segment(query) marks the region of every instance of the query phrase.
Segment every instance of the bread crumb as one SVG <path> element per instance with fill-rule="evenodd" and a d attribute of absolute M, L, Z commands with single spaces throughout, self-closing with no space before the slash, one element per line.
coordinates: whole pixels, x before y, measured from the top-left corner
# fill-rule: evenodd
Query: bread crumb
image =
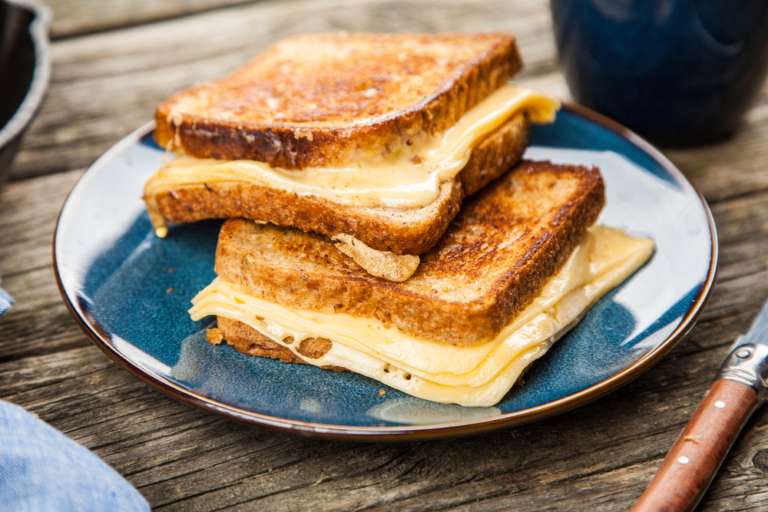
<path fill-rule="evenodd" d="M 223 334 L 221 330 L 217 328 L 213 328 L 206 331 L 206 338 L 208 342 L 215 345 L 219 345 L 223 342 L 224 338 Z"/>
<path fill-rule="evenodd" d="M 305 129 L 295 129 L 294 132 L 294 136 L 297 140 L 302 138 L 306 138 L 309 142 L 313 141 L 313 133 L 311 130 Z"/>
<path fill-rule="evenodd" d="M 168 271 L 169 273 L 173 273 L 174 271 L 174 270 L 172 267 L 168 269 Z"/>
<path fill-rule="evenodd" d="M 166 290 L 166 294 L 171 294 L 173 292 L 173 288 L 169 288 Z"/>
<path fill-rule="evenodd" d="M 382 395 L 382 396 L 386 394 L 386 391 L 385 390 L 381 390 L 377 393 L 380 395 Z"/>

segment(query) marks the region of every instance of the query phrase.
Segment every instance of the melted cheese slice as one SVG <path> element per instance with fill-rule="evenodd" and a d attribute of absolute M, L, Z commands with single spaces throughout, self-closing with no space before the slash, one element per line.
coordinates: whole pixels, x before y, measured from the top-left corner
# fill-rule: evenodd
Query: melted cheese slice
<path fill-rule="evenodd" d="M 455 177 L 466 164 L 475 145 L 518 112 L 526 112 L 532 122 L 543 123 L 552 122 L 560 105 L 558 100 L 544 93 L 508 84 L 497 90 L 469 111 L 452 127 L 443 133 L 412 138 L 413 145 L 404 144 L 402 148 L 390 153 L 336 167 L 312 167 L 299 170 L 289 170 L 272 167 L 262 161 L 199 159 L 181 155 L 163 166 L 146 184 L 144 194 L 151 220 L 160 235 L 165 225 L 154 198 L 158 194 L 180 186 L 228 181 L 244 182 L 299 194 L 316 196 L 344 204 L 371 207 L 417 208 L 431 204 L 440 196 L 440 184 Z"/>
<path fill-rule="evenodd" d="M 653 240 L 632 238 L 618 230 L 599 226 L 591 228 L 588 235 L 571 256 L 563 269 L 547 283 L 539 297 L 493 339 L 485 343 L 469 346 L 459 346 L 413 337 L 392 327 L 388 328 L 375 319 L 354 317 L 344 313 L 328 314 L 282 306 L 250 296 L 239 286 L 218 278 L 194 298 L 190 313 L 194 321 L 209 315 L 217 315 L 241 321 L 291 351 L 307 363 L 318 366 L 335 365 L 365 375 L 411 395 L 432 401 L 470 406 L 491 406 L 500 401 L 525 369 L 576 323 L 588 308 L 608 291 L 626 279 L 650 257 L 654 249 Z M 310 360 L 296 351 L 300 341 L 311 337 L 322 337 L 333 341 L 332 348 L 320 358 Z"/>

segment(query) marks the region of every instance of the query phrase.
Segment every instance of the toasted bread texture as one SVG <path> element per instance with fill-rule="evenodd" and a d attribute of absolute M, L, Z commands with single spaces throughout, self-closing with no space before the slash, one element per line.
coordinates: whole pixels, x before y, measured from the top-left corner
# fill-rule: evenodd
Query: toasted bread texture
<path fill-rule="evenodd" d="M 199 158 L 259 160 L 276 167 L 294 169 L 357 160 L 394 149 L 419 132 L 435 133 L 449 128 L 469 110 L 510 79 L 523 65 L 513 36 L 500 33 L 480 34 L 346 34 L 297 36 L 279 42 L 224 79 L 198 85 L 174 95 L 157 107 L 155 139 L 160 144 Z"/>
<path fill-rule="evenodd" d="M 278 359 L 286 363 L 295 363 L 308 364 L 290 350 L 276 343 L 244 323 L 224 317 L 218 317 L 218 329 L 226 342 L 239 352 L 248 355 Z M 301 341 L 297 350 L 301 355 L 310 359 L 317 359 L 329 351 L 332 345 L 332 341 L 322 338 L 309 338 Z M 338 371 L 346 371 L 342 367 L 327 365 L 320 368 Z"/>
<path fill-rule="evenodd" d="M 604 184 L 598 170 L 584 167 L 525 161 L 489 185 L 465 204 L 437 245 L 424 256 L 415 274 L 405 282 L 395 283 L 371 276 L 350 259 L 336 250 L 332 242 L 324 236 L 272 225 L 261 225 L 245 219 L 232 219 L 223 224 L 217 248 L 215 270 L 219 276 L 242 287 L 251 295 L 286 306 L 329 313 L 342 312 L 361 317 L 372 317 L 417 337 L 460 345 L 472 345 L 490 340 L 537 296 L 548 279 L 561 269 L 604 205 Z"/>
<path fill-rule="evenodd" d="M 156 199 L 161 215 L 170 222 L 191 222 L 209 218 L 225 218 L 242 217 L 323 234 L 331 237 L 344 234 L 353 236 L 373 249 L 401 254 L 422 254 L 435 245 L 459 210 L 464 196 L 473 194 L 518 162 L 528 144 L 531 125 L 524 114 L 518 113 L 476 145 L 467 164 L 455 179 L 443 183 L 438 199 L 428 206 L 413 209 L 360 207 L 344 205 L 322 198 L 297 194 L 242 182 L 220 182 L 182 186 L 157 194 Z"/>

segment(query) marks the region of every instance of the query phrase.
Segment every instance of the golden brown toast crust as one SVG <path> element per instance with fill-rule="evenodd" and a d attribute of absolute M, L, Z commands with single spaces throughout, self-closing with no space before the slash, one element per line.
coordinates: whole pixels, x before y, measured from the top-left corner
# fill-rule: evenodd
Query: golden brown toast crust
<path fill-rule="evenodd" d="M 353 236 L 376 250 L 389 251 L 399 254 L 422 254 L 435 245 L 459 210 L 463 197 L 474 193 L 518 162 L 528 144 L 531 124 L 523 114 L 517 114 L 477 144 L 473 150 L 468 163 L 458 176 L 458 180 L 444 184 L 441 195 L 434 204 L 420 209 L 365 208 L 343 205 L 313 196 L 302 196 L 270 188 L 239 182 L 220 182 L 179 187 L 156 196 L 161 215 L 170 222 L 191 222 L 209 218 L 225 218 L 242 217 L 315 232 L 331 236 L 346 234 Z"/>
<path fill-rule="evenodd" d="M 249 294 L 287 306 L 324 312 L 342 312 L 361 317 L 374 317 L 415 336 L 461 345 L 482 343 L 492 338 L 536 297 L 548 279 L 560 270 L 604 205 L 604 185 L 598 169 L 525 161 L 484 189 L 465 204 L 437 245 L 422 257 L 422 263 L 410 279 L 399 284 L 371 276 L 336 249 L 331 241 L 319 235 L 271 225 L 258 225 L 245 219 L 231 219 L 222 226 L 217 249 L 215 271 L 223 278 L 244 287 Z"/>
<path fill-rule="evenodd" d="M 308 364 L 290 350 L 276 343 L 249 326 L 241 322 L 219 316 L 218 321 L 218 328 L 224 336 L 224 340 L 239 352 L 244 354 L 278 359 L 286 363 L 297 363 Z M 302 341 L 297 349 L 300 354 L 311 359 L 317 359 L 330 350 L 332 341 L 322 338 L 309 338 Z M 346 371 L 342 367 L 327 365 L 320 368 L 338 371 Z"/>
<path fill-rule="evenodd" d="M 500 33 L 480 34 L 359 34 L 303 35 L 281 41 L 226 78 L 196 86 L 176 94 L 157 107 L 155 139 L 164 148 L 173 140 L 173 148 L 199 158 L 263 160 L 273 166 L 292 169 L 314 166 L 326 166 L 392 150 L 419 131 L 434 133 L 448 129 L 466 112 L 508 81 L 523 65 L 513 36 Z"/>

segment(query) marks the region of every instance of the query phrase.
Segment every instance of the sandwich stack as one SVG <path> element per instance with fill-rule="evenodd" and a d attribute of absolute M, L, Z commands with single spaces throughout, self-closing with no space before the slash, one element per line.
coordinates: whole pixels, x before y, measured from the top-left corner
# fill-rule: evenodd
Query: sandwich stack
<path fill-rule="evenodd" d="M 520 160 L 529 139 L 531 122 L 552 122 L 560 103 L 547 95 L 508 83 L 522 65 L 514 38 L 506 34 L 394 35 L 344 35 L 304 35 L 280 42 L 225 79 L 196 86 L 176 94 L 157 108 L 155 139 L 177 155 L 146 183 L 145 196 L 148 212 L 159 237 L 168 235 L 168 224 L 225 217 L 216 252 L 216 280 L 193 299 L 193 320 L 216 314 L 219 326 L 208 333 L 209 342 L 229 344 L 242 353 L 339 371 L 351 370 L 426 400 L 486 407 L 500 401 L 525 371 L 605 293 L 636 271 L 653 253 L 653 241 L 631 238 L 617 230 L 594 225 L 604 204 L 604 183 L 597 169 Z"/>

